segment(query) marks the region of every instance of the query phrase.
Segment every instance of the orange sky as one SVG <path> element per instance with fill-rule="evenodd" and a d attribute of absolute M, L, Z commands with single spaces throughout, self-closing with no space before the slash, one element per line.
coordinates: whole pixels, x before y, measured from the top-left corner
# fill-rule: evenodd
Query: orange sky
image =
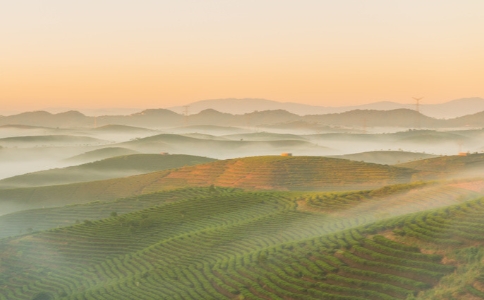
<path fill-rule="evenodd" d="M 420 1 L 353 0 L 331 1 L 250 0 L 238 1 L 113 1 L 24 1 L 5 3 L 0 10 L 0 102 L 3 110 L 25 110 L 49 107 L 93 108 L 104 107 L 168 107 L 205 99 L 224 98 L 261 98 L 328 106 L 359 104 L 385 100 L 411 103 L 411 96 L 425 96 L 426 103 L 437 103 L 464 97 L 484 97 L 484 1 Z"/>

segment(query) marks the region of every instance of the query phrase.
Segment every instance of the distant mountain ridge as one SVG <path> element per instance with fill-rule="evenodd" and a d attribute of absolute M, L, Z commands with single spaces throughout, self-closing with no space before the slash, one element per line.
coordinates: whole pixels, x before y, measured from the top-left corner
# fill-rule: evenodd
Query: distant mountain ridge
<path fill-rule="evenodd" d="M 360 105 L 350 106 L 333 107 L 303 104 L 288 102 L 281 102 L 264 99 L 253 99 L 249 98 L 241 99 L 230 98 L 228 99 L 222 99 L 204 100 L 195 102 L 188 104 L 189 113 L 194 114 L 207 109 L 213 109 L 221 112 L 235 114 L 242 114 L 265 110 L 284 110 L 299 115 L 340 113 L 355 110 L 383 110 L 406 109 L 415 109 L 415 104 L 405 104 L 389 101 L 382 101 Z M 475 113 L 479 111 L 484 111 L 484 98 L 473 97 L 475 98 L 462 98 L 439 104 L 420 104 L 420 110 L 424 115 L 435 118 L 455 118 Z M 184 110 L 184 106 L 174 106 L 167 109 L 183 114 Z"/>
<path fill-rule="evenodd" d="M 166 109 L 149 109 L 134 114 L 122 116 L 101 116 L 97 117 L 87 116 L 75 111 L 53 114 L 44 111 L 28 112 L 10 116 L 0 116 L 0 125 L 15 125 L 38 126 L 57 128 L 93 128 L 108 125 L 119 125 L 149 128 L 164 128 L 200 125 L 245 127 L 260 127 L 301 121 L 327 125 L 355 127 L 391 127 L 414 128 L 418 127 L 427 128 L 472 127 L 484 127 L 484 111 L 448 120 L 434 118 L 418 113 L 412 109 L 399 108 L 391 110 L 366 110 L 358 109 L 340 113 L 324 114 L 313 114 L 302 116 L 282 109 L 258 111 L 244 114 L 233 114 L 221 112 L 213 109 L 207 109 L 195 114 L 191 114 L 186 116 Z"/>

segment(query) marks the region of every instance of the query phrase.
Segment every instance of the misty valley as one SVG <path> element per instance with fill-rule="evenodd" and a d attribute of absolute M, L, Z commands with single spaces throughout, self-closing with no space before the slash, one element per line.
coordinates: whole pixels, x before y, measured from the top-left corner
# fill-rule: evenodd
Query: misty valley
<path fill-rule="evenodd" d="M 54 114 L 43 111 L 28 112 L 0 117 L 0 299 L 50 300 L 57 299 L 324 299 L 338 300 L 484 299 L 484 112 L 447 117 L 429 116 L 410 108 L 382 109 L 354 109 L 328 113 L 298 114 L 286 107 L 237 114 L 209 108 L 191 114 L 165 109 L 146 110 L 127 115 L 91 116 L 75 111 Z M 441 111 L 457 113 L 458 102 Z"/>

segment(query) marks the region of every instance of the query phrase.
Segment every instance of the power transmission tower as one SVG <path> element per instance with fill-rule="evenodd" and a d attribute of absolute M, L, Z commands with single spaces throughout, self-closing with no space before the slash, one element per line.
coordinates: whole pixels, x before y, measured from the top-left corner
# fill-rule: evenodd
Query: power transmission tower
<path fill-rule="evenodd" d="M 417 121 L 417 127 L 419 130 L 421 126 L 420 113 L 420 101 L 424 98 L 422 97 L 418 98 L 414 97 L 413 98 L 416 102 Z"/>

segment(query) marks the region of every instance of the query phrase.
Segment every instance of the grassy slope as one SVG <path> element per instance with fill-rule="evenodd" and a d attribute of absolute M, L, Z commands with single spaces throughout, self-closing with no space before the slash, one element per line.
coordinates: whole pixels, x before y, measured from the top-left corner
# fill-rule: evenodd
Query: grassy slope
<path fill-rule="evenodd" d="M 94 150 L 78 155 L 65 159 L 65 162 L 72 163 L 86 163 L 95 161 L 109 158 L 117 156 L 135 154 L 139 154 L 139 152 L 130 149 L 119 147 L 108 147 L 105 148 Z"/>
<path fill-rule="evenodd" d="M 59 135 L 45 135 L 43 136 L 30 136 L 12 137 L 4 138 L 0 139 L 0 145 L 9 146 L 14 146 L 33 145 L 31 146 L 40 145 L 62 145 L 69 144 L 73 145 L 80 144 L 103 144 L 107 142 L 107 141 L 95 138 L 83 136 Z"/>
<path fill-rule="evenodd" d="M 484 158 L 484 154 L 472 154 L 465 156 L 450 156 L 438 157 L 400 164 L 396 165 L 400 167 L 410 168 L 422 171 L 419 175 L 422 178 L 429 178 L 427 179 L 464 175 L 472 176 L 479 175 L 483 175 Z"/>
<path fill-rule="evenodd" d="M 207 187 L 203 188 L 186 188 L 160 192 L 132 197 L 118 199 L 110 201 L 95 201 L 83 204 L 74 204 L 63 206 L 50 208 L 30 209 L 6 215 L 0 216 L 0 238 L 18 235 L 29 232 L 45 230 L 62 226 L 72 225 L 85 220 L 96 220 L 110 217 L 113 212 L 120 215 L 162 204 L 196 197 L 204 197 L 212 194 L 211 190 Z M 228 193 L 236 190 L 217 187 L 218 192 Z"/>
<path fill-rule="evenodd" d="M 366 220 L 381 218 L 382 214 L 386 217 L 400 215 L 402 211 L 409 212 L 421 210 L 423 205 L 428 209 L 458 203 L 476 197 L 479 193 L 462 187 L 451 182 L 447 183 L 432 183 L 417 183 L 387 186 L 379 189 L 348 192 L 296 192 L 299 198 L 298 205 L 298 210 L 303 211 L 330 213 L 335 215 L 344 216 L 345 210 L 352 209 L 352 213 L 366 214 Z M 83 204 L 78 204 L 49 208 L 31 209 L 0 216 L 0 238 L 21 234 L 32 230 L 37 231 L 73 224 L 77 221 L 102 219 L 110 216 L 112 212 L 122 214 L 146 208 L 168 202 L 198 196 L 198 197 L 210 195 L 210 189 L 206 187 L 186 188 L 164 191 L 107 201 L 96 201 Z M 228 192 L 240 190 L 236 189 L 217 187 L 218 191 Z M 467 184 L 473 184 L 473 180 Z"/>
<path fill-rule="evenodd" d="M 195 155 L 201 155 L 222 157 L 247 156 L 247 153 L 253 153 L 259 155 L 262 153 L 273 154 L 283 152 L 298 151 L 302 153 L 310 152 L 315 153 L 326 153 L 335 151 L 328 148 L 316 145 L 306 141 L 294 140 L 259 141 L 221 140 L 197 138 L 173 134 L 161 134 L 158 135 L 118 144 L 119 146 L 146 152 L 160 151 L 181 153 L 185 153 Z"/>
<path fill-rule="evenodd" d="M 304 195 L 285 192 L 227 192 L 218 191 L 169 203 L 161 201 L 160 205 L 124 215 L 9 239 L 0 240 L 2 267 L 0 299 L 30 299 L 42 293 L 67 299 L 154 299 L 158 298 L 175 299 L 260 299 L 287 298 L 357 300 L 368 299 L 375 300 L 406 299 L 407 295 L 420 292 L 423 298 L 437 291 L 431 288 L 455 276 L 452 271 L 462 272 L 475 254 L 469 248 L 484 245 L 483 237 L 475 232 L 483 229 L 484 200 L 472 201 L 449 208 L 409 214 L 402 212 L 400 217 L 375 222 L 367 217 L 368 212 L 358 211 L 344 218 L 330 213 L 310 213 L 297 211 L 297 200 Z M 462 293 L 461 298 L 434 298 L 439 299 L 467 299 L 464 288 L 475 283 L 480 273 L 476 272 L 461 285 L 454 287 Z M 374 191 L 377 196 L 390 196 L 397 192 L 406 192 L 405 188 Z M 425 205 L 431 198 L 416 197 L 412 201 Z M 447 259 L 449 255 L 460 251 L 461 255 L 454 255 L 454 260 Z M 388 239 L 382 237 L 372 238 L 373 234 L 384 234 Z"/>
<path fill-rule="evenodd" d="M 145 128 L 139 127 L 130 126 L 122 125 L 105 125 L 103 126 L 102 126 L 91 129 L 94 132 L 116 133 L 124 134 L 129 133 L 156 133 L 157 131 Z"/>
<path fill-rule="evenodd" d="M 359 153 L 336 156 L 332 156 L 336 158 L 341 158 L 372 163 L 376 163 L 392 165 L 397 164 L 404 163 L 416 160 L 419 160 L 436 157 L 435 155 L 420 153 L 400 151 L 372 151 L 368 152 Z"/>
<path fill-rule="evenodd" d="M 309 190 L 357 189 L 382 186 L 388 184 L 408 182 L 415 171 L 387 166 L 357 162 L 340 159 L 320 157 L 293 157 L 265 156 L 219 161 L 201 165 L 122 178 L 75 184 L 29 188 L 9 189 L 3 190 L 0 196 L 0 203 L 18 207 L 14 211 L 21 209 L 63 205 L 71 203 L 83 203 L 98 200 L 106 200 L 154 192 L 167 189 L 191 186 L 207 186 L 213 184 L 219 186 L 252 189 Z"/>
<path fill-rule="evenodd" d="M 214 161 L 214 159 L 202 157 L 185 155 L 135 154 L 110 158 L 82 165 L 36 172 L 0 180 L 0 188 L 7 188 L 54 185 L 101 180 L 105 179 L 122 177 L 187 166 L 198 164 L 206 163 Z"/>

